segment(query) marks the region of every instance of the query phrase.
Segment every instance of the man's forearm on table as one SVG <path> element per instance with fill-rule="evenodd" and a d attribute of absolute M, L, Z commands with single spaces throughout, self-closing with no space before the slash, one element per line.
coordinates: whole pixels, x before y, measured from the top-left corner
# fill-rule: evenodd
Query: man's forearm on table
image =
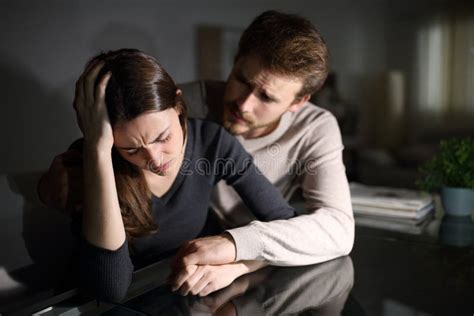
<path fill-rule="evenodd" d="M 246 226 L 226 231 L 232 235 L 236 248 L 236 260 L 263 260 L 268 261 L 270 265 L 286 266 L 307 265 L 327 261 L 348 254 L 352 248 L 354 237 L 354 221 L 350 212 L 337 212 L 327 209 L 320 209 L 312 214 L 303 215 L 287 220 L 280 220 L 269 222 L 263 222 L 255 221 Z"/>

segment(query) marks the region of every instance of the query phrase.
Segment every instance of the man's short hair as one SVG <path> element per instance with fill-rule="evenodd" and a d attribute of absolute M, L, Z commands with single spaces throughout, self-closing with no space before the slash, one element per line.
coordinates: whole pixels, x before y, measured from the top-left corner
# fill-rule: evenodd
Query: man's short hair
<path fill-rule="evenodd" d="M 235 61 L 242 57 L 253 55 L 259 58 L 266 68 L 270 71 L 281 75 L 303 79 L 303 87 L 296 97 L 299 98 L 305 95 L 311 95 L 319 90 L 327 77 L 329 65 L 329 58 L 326 44 L 319 32 L 312 23 L 300 16 L 273 11 L 266 11 L 255 18 L 241 36 Z"/>

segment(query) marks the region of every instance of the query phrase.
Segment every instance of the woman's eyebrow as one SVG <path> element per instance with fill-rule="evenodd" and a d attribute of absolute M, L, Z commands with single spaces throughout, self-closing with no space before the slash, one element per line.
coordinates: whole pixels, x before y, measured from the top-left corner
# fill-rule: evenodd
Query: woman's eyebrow
<path fill-rule="evenodd" d="M 147 144 L 150 144 L 157 140 L 159 140 L 170 128 L 169 126 L 164 130 L 154 139 L 150 142 Z M 131 150 L 139 148 L 140 147 L 117 147 L 118 149 L 127 150 Z"/>
<path fill-rule="evenodd" d="M 169 126 L 164 130 L 153 140 L 148 144 L 150 144 L 157 140 L 161 139 L 166 132 L 171 128 Z"/>

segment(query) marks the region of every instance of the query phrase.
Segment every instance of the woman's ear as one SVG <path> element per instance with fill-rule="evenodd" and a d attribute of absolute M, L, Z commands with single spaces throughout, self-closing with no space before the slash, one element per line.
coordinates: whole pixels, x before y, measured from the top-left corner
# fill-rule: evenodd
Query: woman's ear
<path fill-rule="evenodd" d="M 175 107 L 175 109 L 178 114 L 179 115 L 183 114 L 182 102 L 183 101 L 178 99 L 177 102 L 179 103 L 178 106 Z M 182 90 L 178 88 L 176 91 L 176 96 L 178 97 L 182 97 Z"/>

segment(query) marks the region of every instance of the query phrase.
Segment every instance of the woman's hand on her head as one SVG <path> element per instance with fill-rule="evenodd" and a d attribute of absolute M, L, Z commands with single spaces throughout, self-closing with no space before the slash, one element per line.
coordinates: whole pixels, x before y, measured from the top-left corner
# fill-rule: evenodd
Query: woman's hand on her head
<path fill-rule="evenodd" d="M 105 91 L 112 72 L 108 72 L 101 78 L 96 87 L 94 87 L 99 73 L 104 66 L 104 61 L 97 61 L 91 63 L 86 69 L 76 83 L 75 97 L 73 105 L 75 110 L 79 126 L 84 136 L 84 143 L 85 147 L 93 148 L 99 150 L 111 150 L 113 143 L 113 133 L 109 118 L 105 101 Z"/>

